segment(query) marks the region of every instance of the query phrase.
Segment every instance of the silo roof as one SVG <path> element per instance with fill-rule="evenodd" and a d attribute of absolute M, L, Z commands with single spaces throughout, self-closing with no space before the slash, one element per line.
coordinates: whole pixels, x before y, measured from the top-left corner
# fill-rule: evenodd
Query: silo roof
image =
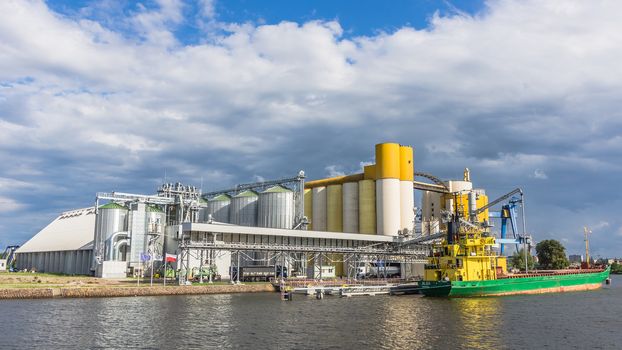
<path fill-rule="evenodd" d="M 279 185 L 275 185 L 275 186 L 269 188 L 262 193 L 276 193 L 293 192 L 289 189 Z"/>
<path fill-rule="evenodd" d="M 128 208 L 124 206 L 114 202 L 109 202 L 111 203 L 108 203 L 99 207 L 99 209 L 121 209 L 128 210 Z"/>
<path fill-rule="evenodd" d="M 63 213 L 35 235 L 18 249 L 17 253 L 59 251 L 93 249 L 95 222 L 95 215 L 94 207 L 86 208 L 69 211 Z"/>
<path fill-rule="evenodd" d="M 226 194 L 221 194 L 219 195 L 209 199 L 209 201 L 229 201 L 231 197 Z"/>
<path fill-rule="evenodd" d="M 253 192 L 255 191 L 247 190 L 236 195 L 235 197 L 256 197 L 257 195 L 257 193 Z"/>

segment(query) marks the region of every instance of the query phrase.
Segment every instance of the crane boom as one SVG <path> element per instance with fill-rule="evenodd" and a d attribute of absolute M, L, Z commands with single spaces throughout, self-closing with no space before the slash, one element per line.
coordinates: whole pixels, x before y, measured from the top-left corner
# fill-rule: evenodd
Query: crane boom
<path fill-rule="evenodd" d="M 518 188 L 515 189 L 505 194 L 484 206 L 481 207 L 475 210 L 474 215 L 477 215 L 505 200 L 516 194 L 520 194 L 522 198 L 523 194 L 523 193 L 522 189 Z"/>

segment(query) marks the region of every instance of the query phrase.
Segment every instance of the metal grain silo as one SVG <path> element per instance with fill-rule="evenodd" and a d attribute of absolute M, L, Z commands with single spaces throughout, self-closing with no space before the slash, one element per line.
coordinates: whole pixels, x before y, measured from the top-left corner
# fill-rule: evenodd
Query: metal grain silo
<path fill-rule="evenodd" d="M 377 229 L 376 220 L 376 197 L 375 180 L 362 180 L 358 182 L 359 198 L 359 233 L 368 234 L 375 234 Z"/>
<path fill-rule="evenodd" d="M 257 206 L 258 196 L 254 191 L 247 190 L 238 194 L 231 199 L 230 208 L 230 223 L 243 226 L 257 226 Z"/>
<path fill-rule="evenodd" d="M 195 221 L 201 223 L 206 222 L 207 214 L 208 216 L 207 209 L 207 205 L 208 201 L 203 198 L 200 198 L 200 204 L 202 207 L 198 210 L 197 221 Z"/>
<path fill-rule="evenodd" d="M 336 232 L 343 232 L 343 202 L 342 185 L 328 185 L 327 188 L 327 215 L 326 213 L 327 221 L 327 231 Z"/>
<path fill-rule="evenodd" d="M 127 232 L 127 222 L 128 208 L 122 205 L 111 202 L 99 207 L 96 223 L 97 242 L 105 241 L 105 252 L 103 247 L 101 247 L 104 255 L 104 260 L 112 260 L 114 241 L 118 241 L 121 235 L 120 232 Z"/>
<path fill-rule="evenodd" d="M 258 207 L 257 226 L 262 227 L 290 229 L 293 227 L 294 209 L 294 192 L 288 189 L 278 185 L 270 188 L 260 193 L 258 199 Z"/>
<path fill-rule="evenodd" d="M 359 190 L 357 182 L 343 183 L 343 232 L 352 233 L 359 233 Z"/>
<path fill-rule="evenodd" d="M 212 216 L 212 220 L 216 222 L 226 223 L 230 223 L 230 211 L 231 197 L 225 194 L 221 194 L 208 200 L 207 207 L 203 221 L 207 222 L 210 214 Z"/>
<path fill-rule="evenodd" d="M 326 231 L 327 227 L 327 216 L 326 218 L 327 210 L 327 202 L 326 187 L 322 186 L 318 187 L 314 187 L 312 190 L 312 202 L 313 224 L 313 231 Z"/>

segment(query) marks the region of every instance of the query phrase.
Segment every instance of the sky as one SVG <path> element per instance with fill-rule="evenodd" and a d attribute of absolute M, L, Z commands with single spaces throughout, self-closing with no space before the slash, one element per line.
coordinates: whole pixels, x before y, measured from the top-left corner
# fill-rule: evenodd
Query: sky
<path fill-rule="evenodd" d="M 464 168 L 469 166 L 475 186 L 485 188 L 491 200 L 519 186 L 525 191 L 527 229 L 537 240 L 559 239 L 571 254 L 583 253 L 583 225 L 593 230 L 590 242 L 592 256 L 622 256 L 622 202 L 615 185 L 622 177 L 622 26 L 622 2 L 616 1 L 368 1 L 178 1 L 0 0 L 0 245 L 21 244 L 65 210 L 91 206 L 98 191 L 152 193 L 164 180 L 201 186 L 205 192 L 252 181 L 293 176 L 304 169 L 309 179 L 359 172 L 362 164 L 373 161 L 374 143 L 397 142 L 415 147 L 415 169 L 446 179 L 460 179 Z"/>

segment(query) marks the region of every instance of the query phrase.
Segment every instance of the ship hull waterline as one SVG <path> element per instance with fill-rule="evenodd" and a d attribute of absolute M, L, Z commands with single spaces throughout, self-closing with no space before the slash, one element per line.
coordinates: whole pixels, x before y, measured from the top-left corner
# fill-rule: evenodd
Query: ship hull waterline
<path fill-rule="evenodd" d="M 600 288 L 602 284 L 609 276 L 609 268 L 600 272 L 594 272 L 553 275 L 536 276 L 528 277 L 504 278 L 494 280 L 472 281 L 422 281 L 420 287 L 420 292 L 426 296 L 441 297 L 469 297 L 492 296 L 514 295 L 521 294 L 536 294 L 562 292 L 594 290 Z"/>

